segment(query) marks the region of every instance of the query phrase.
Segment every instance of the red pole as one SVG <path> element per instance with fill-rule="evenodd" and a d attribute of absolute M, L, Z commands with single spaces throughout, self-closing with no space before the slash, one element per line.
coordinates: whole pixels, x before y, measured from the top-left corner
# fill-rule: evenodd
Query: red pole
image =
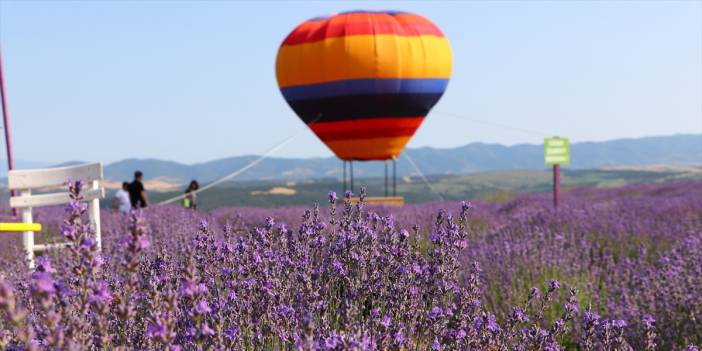
<path fill-rule="evenodd" d="M 553 200 L 554 208 L 558 208 L 558 207 L 560 200 L 560 165 L 556 164 L 554 165 L 553 166 Z"/>
<path fill-rule="evenodd" d="M 6 99 L 6 92 L 5 87 L 2 60 L 2 53 L 0 49 L 0 97 L 3 114 L 4 129 L 6 145 L 6 149 L 8 162 L 8 171 L 14 169 L 12 146 L 10 133 L 9 118 Z M 13 188 L 11 191 L 11 196 L 15 197 L 15 191 Z M 17 210 L 13 208 L 13 213 L 16 217 L 17 213 Z"/>

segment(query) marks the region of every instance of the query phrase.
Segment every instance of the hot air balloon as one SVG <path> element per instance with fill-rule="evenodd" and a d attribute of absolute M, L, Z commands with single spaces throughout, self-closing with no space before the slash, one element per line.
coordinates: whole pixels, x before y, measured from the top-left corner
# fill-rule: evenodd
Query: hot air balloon
<path fill-rule="evenodd" d="M 276 62 L 276 76 L 282 95 L 297 115 L 338 158 L 345 161 L 395 160 L 446 89 L 452 69 L 452 57 L 449 42 L 436 25 L 422 16 L 404 12 L 351 11 L 326 17 L 313 18 L 301 24 L 286 37 L 279 49 Z"/>

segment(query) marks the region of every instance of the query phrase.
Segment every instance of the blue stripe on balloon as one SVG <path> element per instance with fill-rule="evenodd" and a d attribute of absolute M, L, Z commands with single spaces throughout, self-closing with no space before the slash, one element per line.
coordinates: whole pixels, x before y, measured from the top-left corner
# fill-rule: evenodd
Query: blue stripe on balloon
<path fill-rule="evenodd" d="M 307 85 L 286 87 L 281 89 L 284 98 L 288 101 L 292 101 L 354 95 L 381 94 L 391 94 L 395 93 L 400 94 L 423 93 L 443 93 L 447 87 L 448 79 L 429 79 L 425 78 L 411 79 L 359 79 L 338 81 Z"/>

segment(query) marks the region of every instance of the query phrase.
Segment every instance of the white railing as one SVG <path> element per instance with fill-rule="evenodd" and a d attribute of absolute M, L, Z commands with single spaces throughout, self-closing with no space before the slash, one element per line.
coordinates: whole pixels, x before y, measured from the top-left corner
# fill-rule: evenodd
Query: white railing
<path fill-rule="evenodd" d="M 101 249 L 100 209 L 99 200 L 104 197 L 104 190 L 99 183 L 103 178 L 103 166 L 101 162 L 81 165 L 47 169 L 25 170 L 13 170 L 9 172 L 8 180 L 9 188 L 19 190 L 19 196 L 10 197 L 10 207 L 21 209 L 21 221 L 26 224 L 33 223 L 32 208 L 46 206 L 65 204 L 71 201 L 70 197 L 68 192 L 60 192 L 32 195 L 32 189 L 47 188 L 55 188 L 64 184 L 68 179 L 75 180 L 81 179 L 90 187 L 82 192 L 83 200 L 89 203 L 88 214 L 95 234 L 95 238 L 98 248 Z M 29 262 L 30 268 L 34 268 L 34 262 L 35 252 L 66 247 L 69 243 L 38 245 L 34 244 L 34 231 L 23 231 L 22 236 L 23 249 Z"/>

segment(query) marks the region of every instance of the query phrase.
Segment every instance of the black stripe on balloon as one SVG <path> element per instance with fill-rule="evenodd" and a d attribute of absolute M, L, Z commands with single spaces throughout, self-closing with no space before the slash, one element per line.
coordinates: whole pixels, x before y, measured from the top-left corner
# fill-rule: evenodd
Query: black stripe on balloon
<path fill-rule="evenodd" d="M 411 94 L 384 94 L 341 96 L 307 100 L 289 101 L 288 103 L 300 118 L 307 124 L 314 122 L 327 122 L 360 119 L 404 117 L 424 117 L 440 98 L 442 93 L 413 93 Z"/>

